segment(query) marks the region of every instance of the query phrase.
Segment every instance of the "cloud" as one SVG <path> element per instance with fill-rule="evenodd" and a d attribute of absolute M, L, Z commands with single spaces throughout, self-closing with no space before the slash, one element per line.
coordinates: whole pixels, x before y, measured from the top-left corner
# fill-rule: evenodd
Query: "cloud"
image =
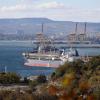
<path fill-rule="evenodd" d="M 64 4 L 56 2 L 46 2 L 48 3 L 36 4 L 37 5 L 31 4 L 18 4 L 14 6 L 6 6 L 0 7 L 0 11 L 5 12 L 21 12 L 26 11 L 39 10 L 53 9 L 59 9 L 64 7 Z M 23 1 L 24 0 L 22 0 L 22 1 Z"/>
<path fill-rule="evenodd" d="M 5 12 L 10 12 L 23 11 L 28 9 L 30 8 L 26 7 L 26 5 L 21 6 L 23 5 L 17 5 L 15 6 L 8 6 L 10 7 L 5 6 L 1 7 L 0 10 L 0 11 Z"/>
<path fill-rule="evenodd" d="M 54 1 L 54 2 L 43 3 L 43 4 L 38 5 L 38 8 L 45 9 L 57 9 L 64 8 L 66 6 L 62 3 L 59 3 Z"/>

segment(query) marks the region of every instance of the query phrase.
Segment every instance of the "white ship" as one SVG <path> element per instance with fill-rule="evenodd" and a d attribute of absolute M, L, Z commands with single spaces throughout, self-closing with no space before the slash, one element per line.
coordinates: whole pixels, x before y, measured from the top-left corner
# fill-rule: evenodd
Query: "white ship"
<path fill-rule="evenodd" d="M 44 52 L 46 51 L 40 51 L 40 47 L 37 52 L 23 53 L 24 59 L 25 57 L 25 63 L 24 64 L 25 66 L 36 67 L 51 67 L 55 68 L 59 67 L 59 66 L 64 64 L 66 62 L 72 62 L 76 60 L 76 59 L 80 59 L 79 55 L 78 54 L 77 50 L 71 48 L 68 52 L 63 51 L 65 50 L 61 51 L 50 51 Z"/>

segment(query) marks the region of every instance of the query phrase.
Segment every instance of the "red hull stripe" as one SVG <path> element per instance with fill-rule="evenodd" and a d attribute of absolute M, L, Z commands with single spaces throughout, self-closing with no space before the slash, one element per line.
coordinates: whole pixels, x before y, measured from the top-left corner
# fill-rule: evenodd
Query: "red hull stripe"
<path fill-rule="evenodd" d="M 54 68 L 59 66 L 52 64 L 26 64 L 28 63 L 24 64 L 24 65 L 34 67 L 34 66 L 37 67 L 54 67 Z"/>

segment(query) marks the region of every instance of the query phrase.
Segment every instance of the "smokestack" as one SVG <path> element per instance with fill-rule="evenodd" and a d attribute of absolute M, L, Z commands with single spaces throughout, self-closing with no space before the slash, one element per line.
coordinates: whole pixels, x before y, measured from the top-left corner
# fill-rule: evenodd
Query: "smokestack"
<path fill-rule="evenodd" d="M 42 22 L 42 34 L 44 31 L 44 24 Z"/>
<path fill-rule="evenodd" d="M 78 23 L 76 23 L 75 30 L 75 34 L 77 34 L 77 29 Z"/>
<path fill-rule="evenodd" d="M 85 23 L 84 32 L 84 38 L 86 41 L 86 33 L 87 27 L 87 23 Z"/>
<path fill-rule="evenodd" d="M 86 36 L 86 31 L 87 23 L 85 23 L 84 33 Z"/>
<path fill-rule="evenodd" d="M 78 38 L 77 37 L 77 29 L 78 23 L 76 23 L 75 30 L 75 40 L 76 42 Z"/>

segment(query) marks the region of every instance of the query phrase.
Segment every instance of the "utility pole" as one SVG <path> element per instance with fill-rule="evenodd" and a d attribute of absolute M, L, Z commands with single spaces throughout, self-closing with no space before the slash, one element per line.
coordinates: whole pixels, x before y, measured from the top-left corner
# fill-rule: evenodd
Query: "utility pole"
<path fill-rule="evenodd" d="M 3 72 L 7 73 L 7 67 L 5 65 L 5 71 Z"/>

